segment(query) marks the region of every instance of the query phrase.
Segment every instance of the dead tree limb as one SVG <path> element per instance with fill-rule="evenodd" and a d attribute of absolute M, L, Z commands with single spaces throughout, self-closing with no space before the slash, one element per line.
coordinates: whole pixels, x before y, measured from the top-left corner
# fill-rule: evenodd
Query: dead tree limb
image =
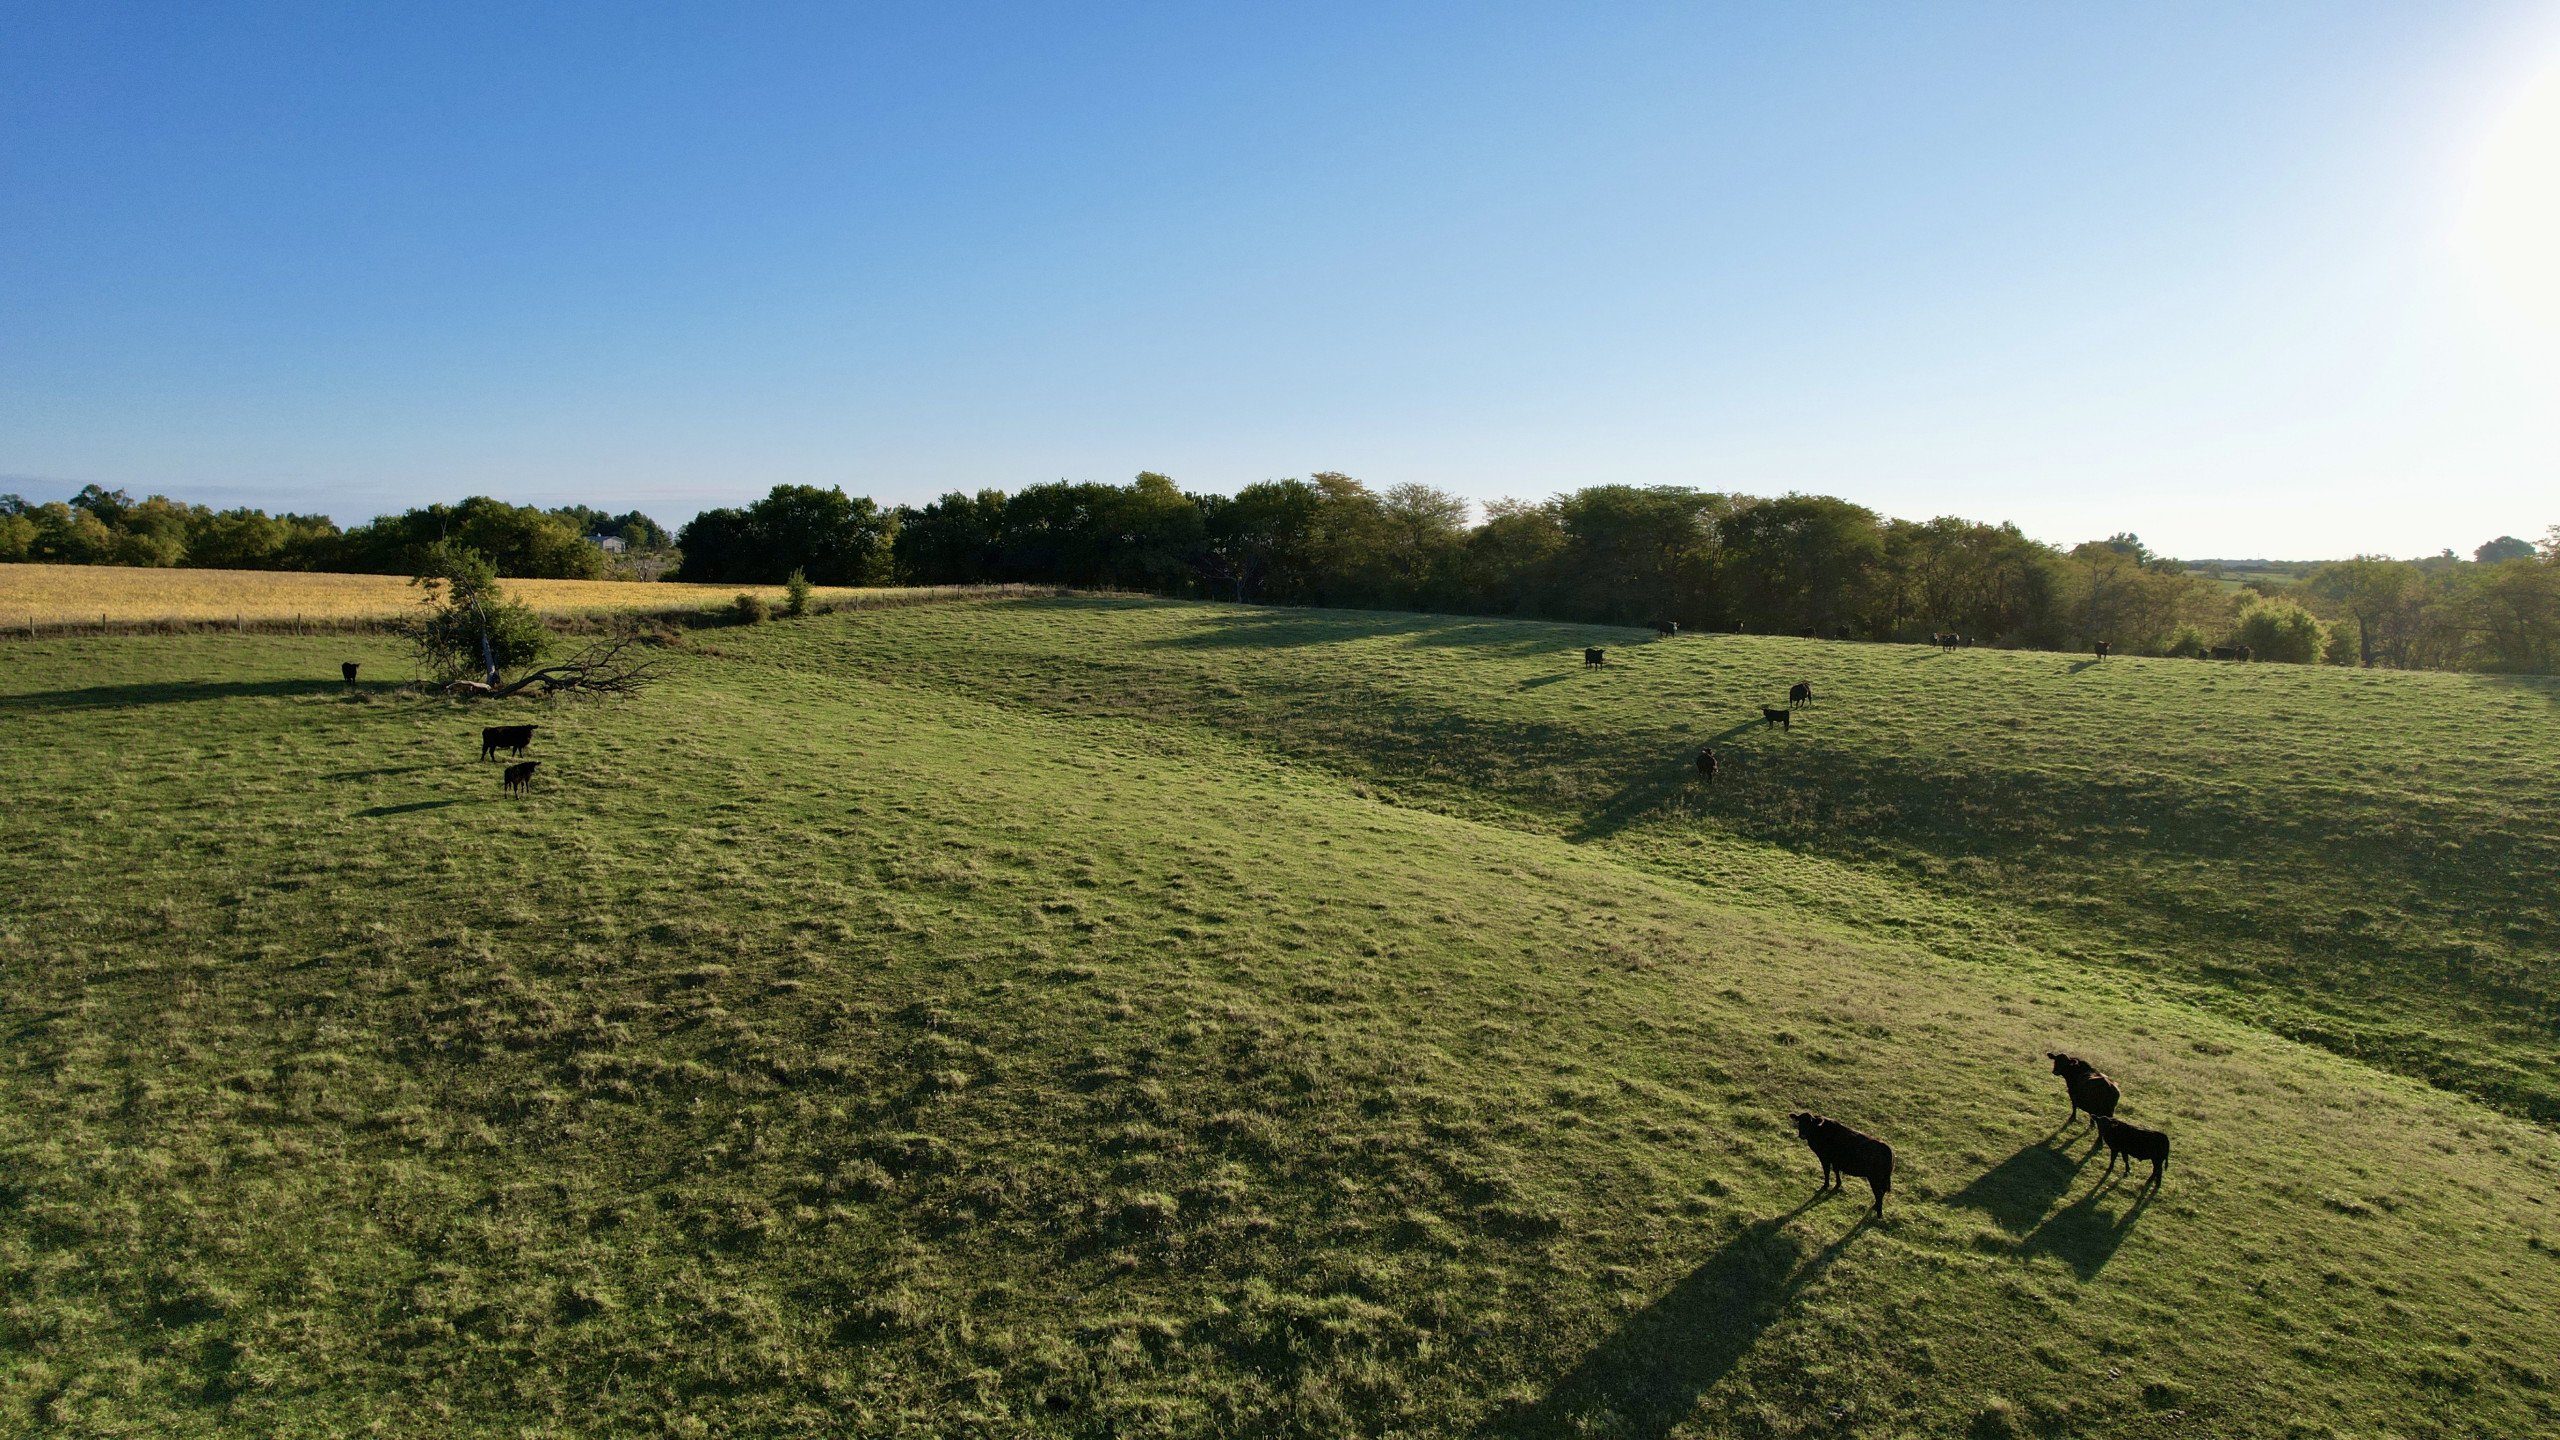
<path fill-rule="evenodd" d="M 500 685 L 469 679 L 454 680 L 445 687 L 446 694 L 492 699 L 508 698 L 537 688 L 548 697 L 566 693 L 594 695 L 634 695 L 661 676 L 663 665 L 658 659 L 629 653 L 646 638 L 638 632 L 627 632 L 596 644 L 559 663 L 535 669 Z"/>

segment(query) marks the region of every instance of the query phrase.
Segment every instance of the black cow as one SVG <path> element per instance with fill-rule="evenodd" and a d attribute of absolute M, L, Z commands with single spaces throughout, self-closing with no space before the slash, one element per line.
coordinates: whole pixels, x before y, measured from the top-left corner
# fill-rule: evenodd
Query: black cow
<path fill-rule="evenodd" d="M 1884 1200 L 1890 1188 L 1894 1153 L 1889 1145 L 1837 1121 L 1807 1112 L 1793 1112 L 1791 1116 L 1798 1134 L 1815 1153 L 1823 1168 L 1823 1188 L 1837 1188 L 1845 1175 L 1868 1179 L 1874 1196 L 1874 1214 L 1881 1216 Z"/>
<path fill-rule="evenodd" d="M 2237 647 L 2237 659 L 2242 662 L 2248 662 L 2253 661 L 2254 655 L 2253 648 L 2245 644 Z"/>
<path fill-rule="evenodd" d="M 2086 1060 L 2055 1052 L 2046 1052 L 2052 1063 L 2052 1073 L 2064 1079 L 2072 1108 L 2066 1122 L 2077 1119 L 2084 1110 L 2094 1119 L 2112 1117 L 2120 1097 L 2121 1089 Z"/>
<path fill-rule="evenodd" d="M 1666 638 L 1677 634 L 1679 629 L 1677 622 L 1665 620 L 1653 622 L 1652 627 L 1658 635 Z"/>
<path fill-rule="evenodd" d="M 1605 650 L 1601 648 L 1586 648 L 1583 653 L 1586 668 L 1593 668 L 1605 666 Z"/>
<path fill-rule="evenodd" d="M 1791 710 L 1763 706 L 1764 723 L 1791 730 Z"/>
<path fill-rule="evenodd" d="M 2146 1185 L 2159 1184 L 2169 1155 L 2169 1137 L 2162 1131 L 2146 1129 L 2103 1115 L 2096 1122 L 2099 1133 L 2110 1154 L 2106 1173 L 2112 1174 L 2118 1160 L 2122 1160 L 2128 1177 L 2134 1160 L 2149 1160 L 2153 1166 Z"/>
<path fill-rule="evenodd" d="M 1814 627 L 1805 627 L 1800 630 L 1800 638 L 1811 640 L 1818 638 L 1818 630 Z"/>
<path fill-rule="evenodd" d="M 1696 762 L 1698 775 L 1703 780 L 1712 783 L 1718 770 L 1719 760 L 1711 747 L 1702 746 L 1698 752 Z"/>
<path fill-rule="evenodd" d="M 2094 643 L 2094 653 L 2097 660 L 2102 661 L 2108 657 L 2111 649 L 2111 642 L 2104 640 L 2099 640 Z"/>
<path fill-rule="evenodd" d="M 529 792 L 530 782 L 540 762 L 536 761 L 524 761 L 507 766 L 503 778 L 503 790 L 509 794 L 523 794 Z"/>
<path fill-rule="evenodd" d="M 482 745 L 481 758 L 484 762 L 493 758 L 497 751 L 504 749 L 520 758 L 529 746 L 536 724 L 517 725 L 484 727 L 482 731 Z"/>
<path fill-rule="evenodd" d="M 2215 646 L 2210 649 L 2210 658 L 2217 660 L 2236 660 L 2240 657 L 2240 653 L 2235 647 L 2225 646 Z"/>
<path fill-rule="evenodd" d="M 1788 697 L 1790 706 L 1811 703 L 1814 699 L 1814 694 L 1809 682 L 1799 681 L 1792 686 Z"/>
<path fill-rule="evenodd" d="M 359 662 L 342 662 L 342 674 L 345 684 L 351 687 L 356 683 L 359 667 Z"/>
<path fill-rule="evenodd" d="M 1943 653 L 1951 652 L 1961 643 L 1961 637 L 1953 632 L 1938 632 L 1933 635 L 1933 642 L 1938 645 Z"/>

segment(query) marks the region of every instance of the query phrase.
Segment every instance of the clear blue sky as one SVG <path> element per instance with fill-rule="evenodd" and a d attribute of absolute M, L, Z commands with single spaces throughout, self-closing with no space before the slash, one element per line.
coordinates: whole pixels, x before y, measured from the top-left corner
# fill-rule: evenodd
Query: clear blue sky
<path fill-rule="evenodd" d="M 791 480 L 916 501 L 946 490 L 1165 471 L 1197 490 L 1328 469 L 1490 499 L 1613 481 L 1838 493 L 1896 515 L 2004 518 L 2065 544 L 2123 528 L 2186 556 L 2429 553 L 2560 522 L 2560 7 L 2542 4 L 1236 6 L 0 4 L 0 486 L 52 498 L 87 482 L 360 518 L 463 493 L 646 509 L 671 523 Z"/>

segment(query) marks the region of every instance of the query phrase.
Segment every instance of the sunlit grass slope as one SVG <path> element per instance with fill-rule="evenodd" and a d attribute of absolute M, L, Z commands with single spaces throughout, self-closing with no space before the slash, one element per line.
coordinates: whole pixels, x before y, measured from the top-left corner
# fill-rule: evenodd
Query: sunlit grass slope
<path fill-rule="evenodd" d="M 1004 604 L 939 628 L 907 610 L 697 636 L 665 686 L 630 704 L 541 707 L 536 793 L 506 802 L 473 737 L 494 712 L 337 686 L 371 640 L 209 636 L 22 642 L 0 652 L 0 895 L 0 1376 L 5 1429 L 271 1434 L 2496 1435 L 2549 1431 L 2560 1342 L 2560 1150 L 2546 1131 L 2015 939 L 1970 957 L 1806 914 L 1752 886 L 1820 862 L 1713 831 L 1687 839 L 1706 886 L 1634 849 L 1390 803 L 1343 758 L 1193 725 L 1185 684 L 1255 698 L 1320 661 L 1211 612 Z M 2038 1052 L 2055 1045 L 2098 1055 L 2177 1153 L 2156 1200 L 2102 1181 Z M 1783 1113 L 1820 1108 L 1890 1137 L 1902 1159 L 1886 1219 L 1826 1196 Z M 1333 674 L 1353 694 L 1421 645 L 1350 618 Z"/>
<path fill-rule="evenodd" d="M 70 565 L 0 564 L 0 628 L 109 622 L 333 621 L 387 618 L 411 612 L 420 594 L 405 576 Z M 732 586 L 573 580 L 509 580 L 507 590 L 543 614 L 562 615 L 721 608 L 745 591 L 778 602 L 781 586 Z M 818 587 L 812 593 L 821 600 L 837 600 L 869 593 L 856 588 Z"/>
<path fill-rule="evenodd" d="M 1784 903 L 1963 954 L 1995 957 L 2020 940 L 2147 991 L 2203 998 L 2277 1031 L 2482 1097 L 2518 1113 L 2560 1122 L 2560 680 L 1964 650 L 1637 631 L 1422 616 L 1063 601 L 1028 622 L 955 611 L 902 614 L 846 663 L 882 679 L 1073 715 L 1132 714 L 1220 729 L 1415 802 L 1568 839 L 1745 903 Z M 1818 699 L 1787 732 L 1759 721 L 1801 679 Z M 1699 744 L 1717 745 L 1725 766 L 1711 792 L 1693 783 Z M 1580 668 L 1585 643 L 1608 648 L 1606 669 Z"/>

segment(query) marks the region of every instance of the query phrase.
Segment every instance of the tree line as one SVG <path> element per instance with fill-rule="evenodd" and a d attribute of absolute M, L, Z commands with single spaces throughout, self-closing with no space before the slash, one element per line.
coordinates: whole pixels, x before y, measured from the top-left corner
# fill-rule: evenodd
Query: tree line
<path fill-rule="evenodd" d="M 612 574 L 618 561 L 592 538 L 616 535 L 674 579 L 715 583 L 858 585 L 1026 582 L 1271 604 L 1393 609 L 1890 640 L 1954 631 L 1995 646 L 2080 650 L 2107 639 L 2119 654 L 2192 655 L 2243 644 L 2263 660 L 2539 673 L 2560 670 L 2560 526 L 2539 545 L 2502 535 L 2463 560 L 2450 553 L 2415 562 L 2368 556 L 2228 582 L 2152 552 L 2131 533 L 2062 548 L 2028 538 L 2014 526 L 1951 517 L 1903 521 L 1828 495 L 1755 496 L 1671 486 L 1595 485 L 1539 501 L 1471 502 L 1413 483 L 1379 490 L 1337 472 L 1248 485 L 1234 495 L 1190 494 L 1153 471 L 1122 485 L 1075 481 L 946 495 L 926 505 L 888 507 L 830 486 L 781 485 L 753 504 L 702 511 L 672 537 L 642 514 L 511 506 L 483 497 L 391 515 L 342 533 L 322 517 L 220 511 L 89 488 L 69 502 L 40 506 L 0 496 L 0 559 L 415 572 L 438 543 L 479 551 L 508 577 Z"/>
<path fill-rule="evenodd" d="M 329 517 L 238 508 L 218 510 L 154 495 L 138 501 L 125 492 L 89 485 L 67 501 L 35 504 L 16 494 L 0 495 L 0 561 L 416 575 L 438 546 L 469 548 L 483 555 L 504 575 L 522 578 L 657 578 L 650 557 L 673 555 L 673 535 L 638 510 L 616 515 L 580 505 L 545 510 L 476 496 L 453 505 L 428 505 L 342 531 Z"/>

